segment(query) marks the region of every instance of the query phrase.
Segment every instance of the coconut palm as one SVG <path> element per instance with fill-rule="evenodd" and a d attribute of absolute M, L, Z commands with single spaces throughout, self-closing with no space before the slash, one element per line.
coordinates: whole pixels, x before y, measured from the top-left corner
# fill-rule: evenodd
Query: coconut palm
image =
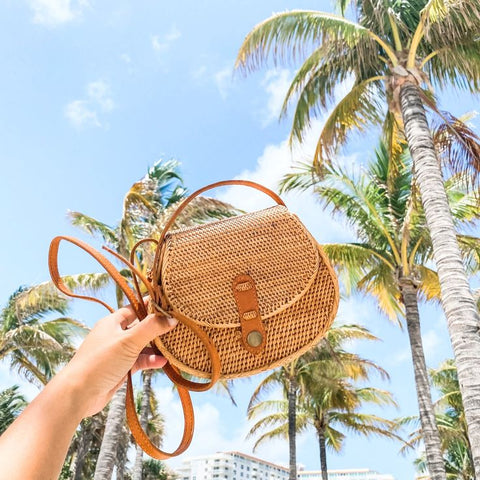
<path fill-rule="evenodd" d="M 431 238 L 440 281 L 443 305 L 456 360 L 477 476 L 480 478 L 480 370 L 476 367 L 480 362 L 480 337 L 476 332 L 480 320 L 462 263 L 462 259 L 434 145 L 427 121 L 424 105 L 441 116 L 447 129 L 456 134 L 460 148 L 447 147 L 452 167 L 471 172 L 471 181 L 477 181 L 480 167 L 478 139 L 460 122 L 439 111 L 432 85 L 442 90 L 452 87 L 461 91 L 478 92 L 480 88 L 480 58 L 478 46 L 478 33 L 480 26 L 480 3 L 467 1 L 423 0 L 406 1 L 390 0 L 336 0 L 342 15 L 313 11 L 289 11 L 274 15 L 256 26 L 247 36 L 239 51 L 236 66 L 247 72 L 259 68 L 271 56 L 276 64 L 311 52 L 295 75 L 284 103 L 284 115 L 290 104 L 295 104 L 291 140 L 302 140 L 314 116 L 324 114 L 333 106 L 320 133 L 314 160 L 317 172 L 321 174 L 323 166 L 354 131 L 367 132 L 371 127 L 382 126 L 386 143 L 392 154 L 404 139 L 408 144 Z M 352 81 L 352 88 L 338 101 L 335 87 L 342 81 Z M 345 14 L 348 5 L 352 6 L 354 20 L 346 19 Z"/>
<path fill-rule="evenodd" d="M 336 429 L 341 426 L 357 433 L 367 435 L 375 433 L 389 437 L 393 436 L 390 430 L 395 423 L 371 414 L 360 413 L 358 410 L 367 403 L 382 405 L 394 404 L 390 394 L 372 387 L 358 387 L 356 381 L 368 381 L 371 373 L 376 372 L 386 379 L 387 375 L 382 368 L 370 361 L 344 350 L 344 344 L 349 341 L 361 339 L 378 340 L 364 328 L 356 325 L 341 325 L 332 327 L 318 345 L 292 364 L 279 368 L 264 378 L 253 394 L 248 409 L 248 419 L 260 418 L 250 429 L 249 436 L 254 436 L 263 431 L 257 439 L 254 449 L 264 442 L 276 437 L 288 438 L 291 451 L 297 433 L 303 432 L 309 427 L 314 427 L 319 441 L 322 478 L 326 478 L 327 473 L 325 448 L 326 444 L 337 451 L 342 449 L 345 435 Z M 283 397 L 279 400 L 262 400 L 263 396 L 275 386 L 280 386 Z M 296 473 L 296 458 L 290 458 L 290 480 Z"/>
<path fill-rule="evenodd" d="M 141 425 L 155 444 L 161 444 L 164 430 L 164 421 L 163 417 L 158 410 L 158 403 L 151 385 L 152 381 L 153 371 L 146 370 L 143 374 L 143 381 L 142 392 L 136 397 L 136 405 L 137 411 Z M 144 464 L 143 457 L 143 451 L 137 447 L 135 460 L 131 476 L 133 480 L 142 480 Z"/>
<path fill-rule="evenodd" d="M 19 391 L 19 385 L 16 385 L 0 391 L 0 436 L 5 431 L 27 405 L 25 398 Z"/>
<path fill-rule="evenodd" d="M 427 266 L 432 257 L 432 243 L 426 227 L 425 217 L 415 186 L 412 182 L 410 159 L 405 153 L 400 156 L 401 161 L 394 165 L 390 158 L 386 147 L 382 144 L 376 152 L 375 160 L 361 174 L 349 173 L 338 167 L 329 167 L 324 181 L 318 184 L 312 178 L 310 165 L 286 179 L 290 186 L 294 185 L 298 188 L 308 188 L 315 184 L 314 191 L 324 206 L 332 208 L 334 213 L 346 219 L 356 232 L 359 241 L 354 243 L 324 245 L 325 251 L 344 279 L 347 288 L 355 288 L 375 297 L 381 310 L 396 321 L 404 317 L 410 341 L 420 415 L 429 470 L 433 478 L 445 478 L 440 440 L 435 419 L 422 343 L 418 307 L 420 295 L 427 299 L 438 299 L 440 291 L 437 272 Z M 456 175 L 444 183 L 450 199 L 452 212 L 457 228 L 467 228 L 478 216 L 475 195 L 464 191 L 461 180 Z M 480 261 L 480 239 L 469 235 L 458 235 L 468 269 L 477 269 Z"/>
<path fill-rule="evenodd" d="M 475 478 L 471 453 L 471 448 L 468 438 L 464 412 L 456 368 L 452 360 L 447 360 L 441 364 L 438 369 L 430 369 L 429 374 L 432 382 L 440 394 L 435 404 L 437 412 L 436 416 L 441 439 L 446 471 L 448 479 L 463 480 L 471 480 Z M 408 443 L 403 450 L 417 445 L 422 438 L 421 428 L 411 434 Z M 426 473 L 426 462 L 423 454 L 416 462 L 418 468 L 421 472 Z M 400 419 L 400 424 L 408 424 L 417 420 L 415 417 Z"/>
<path fill-rule="evenodd" d="M 21 287 L 10 296 L 6 305 L 0 313 L 0 360 L 6 360 L 10 362 L 11 369 L 15 370 L 27 380 L 40 386 L 46 384 L 53 376 L 57 368 L 69 360 L 75 351 L 75 342 L 85 335 L 88 329 L 81 323 L 71 318 L 65 316 L 68 304 L 67 298 L 55 290 L 52 284 L 42 284 L 34 287 Z M 60 314 L 60 318 L 44 319 L 53 314 Z M 70 286 L 74 283 L 69 280 Z"/>
<path fill-rule="evenodd" d="M 178 169 L 178 162 L 171 160 L 156 162 L 141 180 L 133 184 L 124 198 L 121 219 L 114 227 L 82 213 L 69 212 L 72 223 L 89 233 L 98 236 L 113 250 L 127 259 L 131 250 L 138 241 L 144 238 L 158 237 L 166 221 L 186 194 Z M 125 421 L 125 407 L 126 383 L 115 394 L 110 402 L 105 431 L 95 470 L 95 480 L 110 480 L 118 457 L 117 448 Z M 178 219 L 175 226 L 188 226 L 215 218 L 230 216 L 239 213 L 230 206 L 217 200 L 208 198 L 197 198 L 184 210 Z M 139 268 L 145 272 L 153 258 L 153 251 L 145 247 L 138 256 Z M 117 287 L 117 307 L 123 305 L 123 293 Z M 130 272 L 122 269 L 121 273 L 130 279 Z M 123 474 L 121 465 L 117 470 L 117 478 Z"/>
<path fill-rule="evenodd" d="M 152 459 L 148 459 L 143 462 L 143 468 L 144 474 L 141 480 L 172 480 L 178 477 L 169 473 L 164 463 L 157 460 Z"/>

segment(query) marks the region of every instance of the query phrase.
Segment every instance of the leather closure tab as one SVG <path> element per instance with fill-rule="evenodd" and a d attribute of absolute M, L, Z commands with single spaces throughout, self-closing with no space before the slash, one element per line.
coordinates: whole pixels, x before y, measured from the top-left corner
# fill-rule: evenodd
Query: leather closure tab
<path fill-rule="evenodd" d="M 257 294 L 255 284 L 252 278 L 249 275 L 243 274 L 235 278 L 233 282 L 233 291 L 239 315 L 241 327 L 241 340 L 244 348 L 253 354 L 259 354 L 264 350 L 266 343 L 266 332 L 259 311 Z"/>

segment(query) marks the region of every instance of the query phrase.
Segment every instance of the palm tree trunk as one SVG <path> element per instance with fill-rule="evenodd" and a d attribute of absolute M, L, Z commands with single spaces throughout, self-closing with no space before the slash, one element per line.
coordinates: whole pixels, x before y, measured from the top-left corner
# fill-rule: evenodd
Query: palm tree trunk
<path fill-rule="evenodd" d="M 419 188 L 430 233 L 440 282 L 442 303 L 454 352 L 472 452 L 476 477 L 480 479 L 480 367 L 480 320 L 463 266 L 462 259 L 440 169 L 419 91 L 417 87 L 410 83 L 405 83 L 400 89 L 400 99 L 406 137 L 414 165 L 415 178 Z"/>
<path fill-rule="evenodd" d="M 145 432 L 147 428 L 149 409 L 149 401 L 151 393 L 151 384 L 153 371 L 148 370 L 143 372 L 143 382 L 142 397 L 140 413 L 140 423 Z M 142 480 L 143 458 L 143 450 L 138 444 L 136 447 L 136 455 L 134 467 L 132 475 L 132 480 Z"/>
<path fill-rule="evenodd" d="M 405 307 L 405 316 L 410 343 L 414 372 L 422 434 L 424 442 L 428 469 L 431 480 L 446 480 L 446 474 L 439 433 L 435 418 L 430 386 L 428 376 L 422 341 L 417 296 L 417 288 L 410 279 L 404 277 L 399 280 L 399 284 L 403 302 Z"/>
<path fill-rule="evenodd" d="M 296 455 L 296 401 L 297 383 L 295 377 L 291 378 L 289 383 L 288 398 L 288 426 L 289 448 L 289 463 L 290 465 L 289 480 L 297 480 Z"/>
<path fill-rule="evenodd" d="M 78 446 L 74 463 L 74 466 L 71 472 L 71 478 L 74 480 L 80 480 L 83 476 L 83 468 L 84 464 L 92 443 L 93 438 L 93 434 L 91 425 L 85 425 L 85 420 L 80 431 L 80 437 L 78 440 Z"/>
<path fill-rule="evenodd" d="M 320 428 L 317 430 L 317 434 L 319 443 L 320 461 L 322 480 L 328 480 L 327 460 L 326 453 L 326 441 L 324 429 Z"/>
<path fill-rule="evenodd" d="M 116 463 L 117 451 L 117 447 L 119 440 L 125 421 L 125 409 L 126 383 L 124 383 L 114 395 L 110 403 L 104 434 L 97 462 L 94 476 L 94 480 L 110 480 L 112 476 L 113 470 Z"/>

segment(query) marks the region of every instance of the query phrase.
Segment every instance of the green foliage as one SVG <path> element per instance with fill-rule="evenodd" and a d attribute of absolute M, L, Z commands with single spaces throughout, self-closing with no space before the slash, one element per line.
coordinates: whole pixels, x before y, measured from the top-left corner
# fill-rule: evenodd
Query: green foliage
<path fill-rule="evenodd" d="M 19 391 L 18 384 L 11 387 L 0 391 L 0 436 L 17 417 L 26 406 L 27 403 L 24 397 Z"/>
<path fill-rule="evenodd" d="M 298 396 L 296 412 L 296 431 L 301 432 L 313 427 L 317 434 L 325 437 L 328 445 L 333 451 L 339 451 L 343 448 L 346 435 L 341 430 L 368 436 L 374 434 L 389 437 L 396 437 L 392 430 L 395 425 L 392 421 L 362 412 L 366 405 L 396 405 L 389 392 L 366 386 L 373 372 L 387 378 L 387 374 L 378 364 L 347 351 L 344 347 L 353 340 L 379 340 L 365 328 L 357 325 L 338 325 L 331 328 L 322 342 L 295 362 L 272 372 L 262 381 L 253 394 L 248 411 L 248 419 L 258 419 L 251 428 L 248 436 L 257 436 L 256 446 L 275 437 L 288 438 L 288 430 L 289 416 L 287 395 L 292 378 L 296 380 Z M 280 386 L 283 394 L 281 399 L 264 399 L 276 386 Z"/>
<path fill-rule="evenodd" d="M 12 369 L 16 370 L 28 380 L 38 384 L 46 384 L 54 374 L 57 368 L 69 360 L 75 351 L 75 343 L 86 334 L 87 328 L 76 320 L 66 317 L 44 320 L 48 316 L 54 314 L 65 315 L 67 308 L 67 299 L 49 285 L 43 284 L 39 287 L 21 287 L 11 295 L 6 305 L 0 313 L 0 360 L 8 359 Z"/>
<path fill-rule="evenodd" d="M 430 370 L 429 374 L 433 385 L 438 391 L 440 396 L 436 403 L 436 418 L 441 439 L 444 460 L 448 479 L 454 480 L 475 480 L 474 472 L 470 446 L 467 433 L 467 428 L 456 368 L 453 360 L 447 360 L 441 364 L 439 368 Z M 422 438 L 421 428 L 411 432 L 408 443 L 403 450 L 417 446 Z M 426 469 L 425 457 L 421 455 L 415 462 L 419 471 L 425 473 Z M 417 422 L 416 416 L 411 418 L 403 418 L 398 420 L 398 425 L 406 425 Z"/>
<path fill-rule="evenodd" d="M 180 202 L 186 198 L 186 191 L 179 170 L 179 163 L 175 160 L 160 160 L 153 165 L 142 178 L 133 184 L 124 197 L 122 215 L 119 221 L 115 224 L 106 223 L 79 212 L 69 212 L 72 223 L 92 235 L 100 237 L 109 247 L 125 258 L 129 258 L 133 246 L 140 240 L 147 238 L 158 238 L 171 214 L 176 210 Z M 181 213 L 173 228 L 185 227 L 215 219 L 229 217 L 240 212 L 222 201 L 205 197 L 201 197 L 196 199 Z M 88 479 L 95 468 L 96 457 L 100 448 L 105 418 L 102 423 L 83 424 L 70 453 L 73 457 L 80 450 L 85 459 L 82 469 Z M 110 280 L 107 274 L 85 274 L 67 278 L 66 282 L 77 290 L 82 287 L 84 291 L 93 290 L 106 286 Z M 160 446 L 163 434 L 163 419 L 158 409 L 157 402 L 152 391 L 149 398 L 150 414 L 146 430 L 154 442 Z M 151 267 L 155 250 L 151 244 L 145 244 L 137 251 L 136 258 L 137 267 L 144 273 Z M 115 450 L 111 457 L 122 465 L 118 459 L 128 448 L 127 444 L 122 444 L 117 449 L 117 445 L 111 445 Z M 153 467 L 151 475 L 163 475 L 161 463 L 147 463 L 145 468 Z M 119 271 L 131 283 L 132 275 L 129 269 L 124 268 Z M 122 292 L 117 288 L 117 305 L 121 306 L 124 300 Z M 90 444 L 91 452 L 87 455 L 81 445 Z M 128 443 L 131 438 L 126 430 L 122 437 Z M 82 285 L 76 285 L 76 280 Z M 122 423 L 125 419 L 119 418 Z"/>
<path fill-rule="evenodd" d="M 320 182 L 313 167 L 303 164 L 295 171 L 284 178 L 283 185 L 284 190 L 299 189 L 312 189 L 324 208 L 329 209 L 333 215 L 344 221 L 353 229 L 358 241 L 344 244 L 328 244 L 324 246 L 325 251 L 341 276 L 346 292 L 356 289 L 375 297 L 381 310 L 391 319 L 398 321 L 403 311 L 397 279 L 402 275 L 411 276 L 418 285 L 421 294 L 426 300 L 439 299 L 440 295 L 438 276 L 428 265 L 433 258 L 433 250 L 422 206 L 418 197 L 418 192 L 412 178 L 411 161 L 403 145 L 403 151 L 393 159 L 389 156 L 389 148 L 382 142 L 375 152 L 375 158 L 363 169 L 349 169 L 332 165 L 325 168 Z M 479 214 L 477 204 L 476 192 L 467 192 L 462 176 L 454 176 L 446 180 L 445 185 L 456 227 L 460 231 L 468 232 L 477 223 Z M 457 237 L 470 273 L 478 271 L 480 264 L 480 238 L 462 233 Z"/>
<path fill-rule="evenodd" d="M 446 128 L 455 130 L 459 150 L 449 150 L 455 155 L 446 164 L 456 172 L 465 171 L 467 167 L 474 173 L 473 184 L 478 180 L 480 141 L 463 122 L 458 123 L 439 111 L 432 92 L 434 87 L 442 89 L 449 87 L 476 93 L 480 90 L 480 50 L 478 46 L 478 32 L 480 28 L 480 3 L 463 0 L 452 2 L 441 0 L 337 0 L 336 4 L 342 16 L 316 11 L 289 11 L 275 14 L 254 27 L 244 40 L 237 57 L 236 68 L 248 72 L 259 68 L 272 59 L 274 64 L 287 64 L 290 60 L 302 62 L 287 92 L 281 115 L 285 116 L 290 106 L 295 104 L 290 142 L 302 141 L 311 125 L 312 118 L 328 114 L 318 140 L 314 161 L 320 172 L 323 164 L 331 162 L 338 148 L 346 144 L 353 132 L 363 132 L 373 127 L 384 126 L 386 144 L 391 147 L 402 142 L 403 125 L 398 102 L 398 88 L 403 74 L 410 72 L 423 92 L 424 100 L 434 117 Z M 350 91 L 339 100 L 336 87 L 342 83 L 352 83 Z M 345 16 L 348 5 L 352 7 L 354 21 L 347 20 Z"/>
<path fill-rule="evenodd" d="M 152 459 L 148 459 L 143 461 L 142 480 L 168 480 L 173 477 L 169 476 L 169 475 L 164 463 L 160 461 Z"/>

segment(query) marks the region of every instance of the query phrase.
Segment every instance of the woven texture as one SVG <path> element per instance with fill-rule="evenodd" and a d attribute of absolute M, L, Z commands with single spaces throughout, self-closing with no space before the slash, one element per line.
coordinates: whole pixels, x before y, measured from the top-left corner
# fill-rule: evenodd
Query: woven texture
<path fill-rule="evenodd" d="M 163 246 L 161 281 L 164 297 L 172 314 L 179 313 L 203 327 L 218 349 L 222 365 L 222 378 L 234 378 L 254 374 L 286 363 L 301 355 L 320 340 L 332 323 L 338 304 L 338 288 L 335 276 L 322 250 L 296 216 L 292 214 L 283 205 L 224 220 L 168 233 Z M 250 275 L 255 283 L 261 317 L 267 333 L 266 347 L 260 355 L 253 355 L 242 346 L 237 307 L 232 292 L 232 282 L 240 274 Z M 192 331 L 180 322 L 173 331 L 154 340 L 158 347 L 170 362 L 181 370 L 199 377 L 208 377 L 211 370 L 209 358 L 202 343 Z"/>

